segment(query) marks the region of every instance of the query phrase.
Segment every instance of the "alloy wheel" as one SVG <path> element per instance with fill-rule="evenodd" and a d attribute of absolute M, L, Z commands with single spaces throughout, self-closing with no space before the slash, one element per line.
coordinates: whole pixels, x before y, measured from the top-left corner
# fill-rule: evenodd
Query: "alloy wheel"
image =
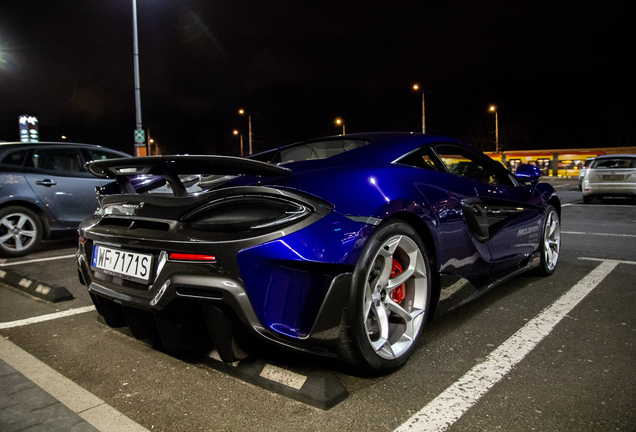
<path fill-rule="evenodd" d="M 388 360 L 396 359 L 405 354 L 413 344 L 422 327 L 428 300 L 428 279 L 426 263 L 420 249 L 412 239 L 404 235 L 397 235 L 386 240 L 378 250 L 367 274 L 363 308 L 363 317 L 368 340 L 372 348 L 379 357 Z"/>

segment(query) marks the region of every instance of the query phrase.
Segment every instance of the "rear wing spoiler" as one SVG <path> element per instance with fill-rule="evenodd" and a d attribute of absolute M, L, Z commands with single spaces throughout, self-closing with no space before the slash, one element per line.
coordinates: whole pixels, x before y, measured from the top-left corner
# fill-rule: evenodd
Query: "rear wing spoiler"
<path fill-rule="evenodd" d="M 97 177 L 115 179 L 125 193 L 136 193 L 128 178 L 143 175 L 158 175 L 163 176 L 172 189 L 175 196 L 184 196 L 188 194 L 179 176 L 196 174 L 205 175 L 225 175 L 278 176 L 289 175 L 293 172 L 287 168 L 255 160 L 225 156 L 156 156 L 108 159 L 90 162 L 86 166 L 87 170 Z"/>

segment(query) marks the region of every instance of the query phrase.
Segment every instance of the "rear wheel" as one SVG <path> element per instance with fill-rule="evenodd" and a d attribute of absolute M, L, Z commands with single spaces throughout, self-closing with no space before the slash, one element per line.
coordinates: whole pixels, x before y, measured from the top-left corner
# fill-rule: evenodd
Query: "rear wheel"
<path fill-rule="evenodd" d="M 367 373 L 388 373 L 402 366 L 413 352 L 430 309 L 431 293 L 430 261 L 423 243 L 413 228 L 402 222 L 393 222 L 379 228 L 372 236 L 367 243 L 354 272 L 352 291 L 345 309 L 343 333 L 341 340 L 341 358 L 359 371 Z"/>
<path fill-rule="evenodd" d="M 18 206 L 9 206 L 0 210 L 0 255 L 7 257 L 18 257 L 26 255 L 34 251 L 37 247 L 42 239 L 43 231 L 42 224 L 38 216 L 32 211 L 24 207 Z"/>
<path fill-rule="evenodd" d="M 538 271 L 543 275 L 547 276 L 552 274 L 557 264 L 560 252 L 560 219 L 558 213 L 554 207 L 550 205 L 546 210 L 546 216 L 543 231 L 541 249 L 541 264 Z"/>

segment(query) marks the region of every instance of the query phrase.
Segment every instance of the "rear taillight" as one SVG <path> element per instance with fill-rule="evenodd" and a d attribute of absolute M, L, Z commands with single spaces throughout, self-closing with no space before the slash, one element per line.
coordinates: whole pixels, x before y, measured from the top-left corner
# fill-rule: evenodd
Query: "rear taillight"
<path fill-rule="evenodd" d="M 199 254 L 177 253 L 169 253 L 169 260 L 184 261 L 188 261 L 211 262 L 215 262 L 216 260 L 215 256 L 204 254 Z"/>

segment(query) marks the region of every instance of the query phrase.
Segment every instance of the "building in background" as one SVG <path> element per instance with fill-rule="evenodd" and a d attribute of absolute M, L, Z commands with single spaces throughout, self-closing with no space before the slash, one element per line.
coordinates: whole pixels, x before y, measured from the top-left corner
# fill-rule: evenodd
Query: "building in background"
<path fill-rule="evenodd" d="M 38 121 L 37 117 L 29 115 L 21 115 L 19 118 L 20 140 L 22 142 L 39 142 L 39 134 Z"/>

